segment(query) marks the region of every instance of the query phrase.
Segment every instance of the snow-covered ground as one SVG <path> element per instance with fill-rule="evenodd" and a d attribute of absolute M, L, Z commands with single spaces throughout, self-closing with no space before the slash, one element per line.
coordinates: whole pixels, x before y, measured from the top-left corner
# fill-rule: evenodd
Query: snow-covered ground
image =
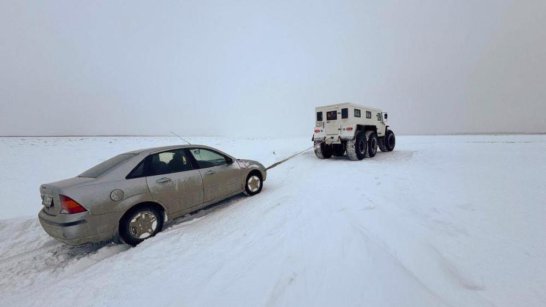
<path fill-rule="evenodd" d="M 546 306 L 546 136 L 400 136 L 395 152 L 378 154 L 375 158 L 353 163 L 345 159 L 317 160 L 310 150 L 272 169 L 261 194 L 251 197 L 237 196 L 211 209 L 177 221 L 163 232 L 135 248 L 112 244 L 71 247 L 50 239 L 40 228 L 36 215 L 40 208 L 39 184 L 76 175 L 92 165 L 118 153 L 138 148 L 181 143 L 177 138 L 0 138 L 0 306 L 7 306 L 122 306 L 151 304 L 165 306 Z M 191 142 L 215 146 L 241 158 L 257 159 L 268 165 L 311 146 L 310 138 L 270 139 L 190 138 Z"/>

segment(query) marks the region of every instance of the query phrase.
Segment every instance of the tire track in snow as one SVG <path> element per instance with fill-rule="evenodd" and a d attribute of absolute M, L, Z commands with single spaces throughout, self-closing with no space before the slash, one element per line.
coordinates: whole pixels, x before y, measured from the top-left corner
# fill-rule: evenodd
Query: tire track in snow
<path fill-rule="evenodd" d="M 77 271 L 82 271 L 98 262 L 126 249 L 123 245 L 114 245 L 107 242 L 77 246 L 66 245 L 51 238 L 44 233 L 36 219 L 13 219 L 0 221 L 0 237 L 4 238 L 0 243 L 0 277 L 0 290 L 5 291 L 23 290 L 42 280 L 55 281 Z"/>
<path fill-rule="evenodd" d="M 442 268 L 444 269 L 448 276 L 451 276 L 455 283 L 466 289 L 474 291 L 480 291 L 485 290 L 485 286 L 483 280 L 479 281 L 465 273 L 454 263 L 446 258 L 435 246 L 431 245 L 430 247 L 437 259 Z"/>
<path fill-rule="evenodd" d="M 19 253 L 15 255 L 0 259 L 0 276 L 5 277 L 0 280 L 0 288 L 4 290 L 12 290 L 27 286 L 31 286 L 46 273 L 55 278 L 63 275 L 65 272 L 82 271 L 107 258 L 120 252 L 127 249 L 126 247 L 105 242 L 97 244 L 91 244 L 80 246 L 71 246 L 51 240 L 45 242 L 41 247 Z"/>

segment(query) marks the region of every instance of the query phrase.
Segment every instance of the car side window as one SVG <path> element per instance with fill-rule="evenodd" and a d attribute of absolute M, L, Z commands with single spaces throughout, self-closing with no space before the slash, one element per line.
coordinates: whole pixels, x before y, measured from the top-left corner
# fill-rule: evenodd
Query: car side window
<path fill-rule="evenodd" d="M 167 151 L 155 154 L 151 156 L 150 161 L 150 168 L 149 166 L 151 176 L 186 171 L 191 170 L 192 166 L 190 160 L 186 155 L 185 149 L 178 149 L 180 150 Z"/>
<path fill-rule="evenodd" d="M 126 179 L 138 178 L 141 177 L 145 176 L 145 163 L 146 159 L 145 159 L 139 163 L 127 176 Z"/>
<path fill-rule="evenodd" d="M 191 170 L 193 169 L 191 162 L 184 149 L 177 150 L 174 150 L 153 154 L 147 157 L 133 169 L 127 177 L 127 179 L 173 173 Z"/>
<path fill-rule="evenodd" d="M 228 164 L 226 157 L 216 152 L 206 149 L 199 148 L 190 149 L 191 154 L 192 154 L 200 168 L 207 168 L 222 165 Z"/>

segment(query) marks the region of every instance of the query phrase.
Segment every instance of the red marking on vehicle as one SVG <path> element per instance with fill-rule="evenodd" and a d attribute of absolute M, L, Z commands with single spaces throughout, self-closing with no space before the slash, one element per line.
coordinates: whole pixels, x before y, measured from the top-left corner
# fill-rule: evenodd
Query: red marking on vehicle
<path fill-rule="evenodd" d="M 61 205 L 61 213 L 64 214 L 72 214 L 79 213 L 87 211 L 85 208 L 78 203 L 72 199 L 66 196 L 62 195 L 60 195 Z"/>

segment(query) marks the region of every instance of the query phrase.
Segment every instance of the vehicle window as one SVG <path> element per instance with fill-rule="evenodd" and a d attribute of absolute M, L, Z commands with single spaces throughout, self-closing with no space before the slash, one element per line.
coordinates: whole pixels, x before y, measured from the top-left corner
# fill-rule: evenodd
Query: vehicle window
<path fill-rule="evenodd" d="M 157 175 L 180 172 L 185 171 L 193 169 L 192 168 L 190 161 L 187 156 L 184 149 L 180 149 L 178 150 L 168 151 L 155 154 L 151 156 L 149 164 L 149 175 Z"/>
<path fill-rule="evenodd" d="M 194 169 L 190 159 L 187 155 L 185 149 L 177 149 L 179 150 L 174 150 L 153 154 L 147 157 L 141 162 L 127 175 L 127 179 L 137 178 L 145 176 L 150 176 L 174 173 L 191 170 Z"/>
<path fill-rule="evenodd" d="M 197 148 L 193 149 L 189 149 L 195 159 L 200 168 L 206 168 L 221 165 L 227 164 L 226 157 L 220 154 L 210 150 L 204 149 Z"/>
<path fill-rule="evenodd" d="M 137 178 L 145 176 L 145 163 L 146 159 L 145 159 L 136 166 L 129 174 L 126 178 L 128 179 Z"/>
<path fill-rule="evenodd" d="M 372 117 L 372 113 L 370 111 L 366 111 L 366 118 L 371 119 Z"/>
<path fill-rule="evenodd" d="M 361 117 L 361 110 L 359 109 L 354 109 L 354 116 L 357 117 Z"/>
<path fill-rule="evenodd" d="M 131 158 L 138 154 L 131 154 L 121 154 L 105 161 L 95 166 L 79 175 L 79 177 L 96 178 L 102 175 L 108 171 L 116 167 Z"/>
<path fill-rule="evenodd" d="M 331 111 L 327 112 L 327 120 L 336 120 L 337 118 L 337 111 Z"/>
<path fill-rule="evenodd" d="M 341 110 L 341 114 L 343 120 L 344 119 L 348 118 L 348 108 L 344 108 Z"/>
<path fill-rule="evenodd" d="M 376 115 L 378 121 L 381 121 L 382 119 L 381 115 L 382 114 L 378 113 Z"/>
<path fill-rule="evenodd" d="M 317 112 L 316 116 L 316 120 L 318 121 L 322 121 L 323 119 L 323 113 L 321 112 Z"/>

